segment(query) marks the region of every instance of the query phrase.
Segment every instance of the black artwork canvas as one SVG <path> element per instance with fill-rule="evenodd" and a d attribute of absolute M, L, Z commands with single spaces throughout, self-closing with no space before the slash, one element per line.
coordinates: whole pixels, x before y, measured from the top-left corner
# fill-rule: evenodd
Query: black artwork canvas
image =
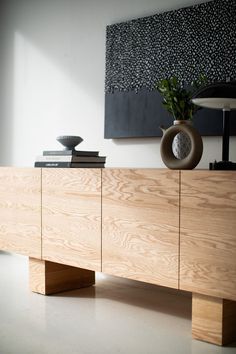
<path fill-rule="evenodd" d="M 170 126 L 174 120 L 162 107 L 160 94 L 155 90 L 155 85 L 158 80 L 169 77 L 174 76 L 188 85 L 200 75 L 205 74 L 210 82 L 223 81 L 227 79 L 236 80 L 236 0 L 215 0 L 209 2 L 177 10 L 163 13 L 122 23 L 107 26 L 106 49 L 105 113 L 105 138 L 140 137 L 147 137 L 162 136 L 159 125 Z M 202 135 L 222 135 L 222 112 L 208 109 L 202 109 L 194 116 L 194 125 Z M 236 136 L 236 113 L 231 111 L 231 134 Z"/>

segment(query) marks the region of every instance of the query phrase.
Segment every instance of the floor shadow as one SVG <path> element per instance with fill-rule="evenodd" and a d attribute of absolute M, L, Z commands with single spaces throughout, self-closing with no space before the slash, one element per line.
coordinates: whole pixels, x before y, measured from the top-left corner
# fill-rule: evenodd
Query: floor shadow
<path fill-rule="evenodd" d="M 116 301 L 130 305 L 179 317 L 191 319 L 191 295 L 188 293 L 172 289 L 131 280 L 124 279 L 117 277 L 109 276 L 105 275 L 104 277 L 97 277 L 96 285 L 91 287 L 60 293 L 52 296 L 71 298 L 86 298 L 107 299 L 111 301 Z"/>

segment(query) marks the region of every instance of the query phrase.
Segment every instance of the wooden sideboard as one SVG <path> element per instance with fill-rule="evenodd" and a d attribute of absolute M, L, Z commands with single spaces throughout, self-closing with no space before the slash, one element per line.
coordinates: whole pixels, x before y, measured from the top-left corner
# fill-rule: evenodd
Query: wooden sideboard
<path fill-rule="evenodd" d="M 7 168 L 1 167 L 0 170 L 0 232 L 0 249 L 14 252 L 36 258 L 41 258 L 41 172 L 32 168 Z"/>
<path fill-rule="evenodd" d="M 236 172 L 214 171 L 181 171 L 181 210 L 180 215 L 181 219 L 180 236 L 180 289 L 203 294 L 232 300 L 236 300 Z"/>
<path fill-rule="evenodd" d="M 0 249 L 15 252 L 29 256 L 30 284 L 31 290 L 43 294 L 47 294 L 95 284 L 95 271 L 188 291 L 193 293 L 192 332 L 194 338 L 221 345 L 236 340 L 236 171 L 209 171 L 205 170 L 177 171 L 164 169 L 62 169 L 7 168 L 2 167 L 0 171 Z"/>
<path fill-rule="evenodd" d="M 102 241 L 103 247 L 102 270 L 106 273 L 110 274 L 174 288 L 178 288 L 179 218 L 179 171 L 146 169 L 142 170 L 118 169 L 107 169 L 103 171 L 102 188 L 103 192 L 102 201 Z"/>
<path fill-rule="evenodd" d="M 96 271 L 101 271 L 101 169 L 56 169 L 42 169 L 42 259 L 54 262 Z"/>

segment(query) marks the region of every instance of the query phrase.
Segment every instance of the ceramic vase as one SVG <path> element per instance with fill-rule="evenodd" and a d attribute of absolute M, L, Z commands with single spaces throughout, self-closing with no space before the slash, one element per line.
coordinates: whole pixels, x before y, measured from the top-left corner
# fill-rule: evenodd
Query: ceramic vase
<path fill-rule="evenodd" d="M 203 146 L 202 139 L 200 135 L 196 129 L 192 126 L 191 122 L 187 121 L 175 121 L 173 125 L 167 129 L 161 128 L 163 132 L 163 136 L 161 141 L 160 150 L 162 159 L 164 163 L 168 168 L 173 169 L 192 169 L 196 167 L 200 160 L 202 155 L 203 150 Z"/>

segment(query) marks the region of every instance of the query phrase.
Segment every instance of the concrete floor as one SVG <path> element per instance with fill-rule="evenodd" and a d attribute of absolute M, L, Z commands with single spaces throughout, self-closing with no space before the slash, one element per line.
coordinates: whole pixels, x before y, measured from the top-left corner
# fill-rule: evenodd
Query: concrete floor
<path fill-rule="evenodd" d="M 109 276 L 98 273 L 97 277 L 96 286 L 88 288 L 64 293 L 54 296 L 44 296 L 32 293 L 28 288 L 28 258 L 0 252 L 0 277 L 1 281 L 0 302 L 0 354 L 111 354 L 115 353 L 136 354 L 236 354 L 236 344 L 223 348 L 191 339 L 191 297 L 187 294 L 142 283 Z"/>

